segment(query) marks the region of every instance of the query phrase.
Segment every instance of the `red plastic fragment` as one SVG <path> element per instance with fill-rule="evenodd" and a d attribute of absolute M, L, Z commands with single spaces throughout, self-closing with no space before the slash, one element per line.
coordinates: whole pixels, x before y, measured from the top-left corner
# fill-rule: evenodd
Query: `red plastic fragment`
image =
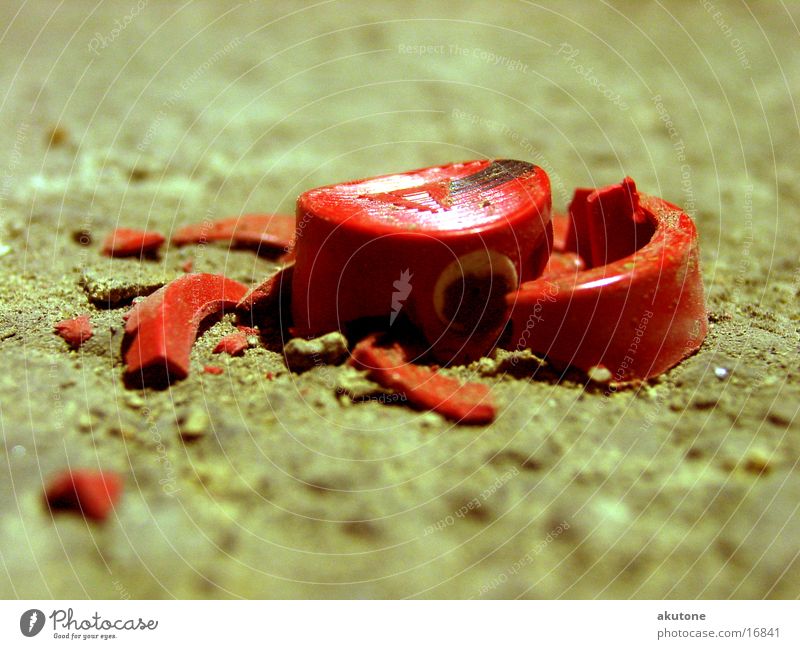
<path fill-rule="evenodd" d="M 571 226 L 569 216 L 562 214 L 553 214 L 552 218 L 553 230 L 553 250 L 544 271 L 540 277 L 545 278 L 572 273 L 577 273 L 585 269 L 586 265 L 583 259 L 575 251 L 568 251 L 567 242 Z"/>
<path fill-rule="evenodd" d="M 567 249 L 566 243 L 569 236 L 570 228 L 570 221 L 569 216 L 561 213 L 553 213 L 551 219 L 553 227 L 553 251 L 562 251 Z"/>
<path fill-rule="evenodd" d="M 193 271 L 194 265 L 194 259 L 187 259 L 181 266 L 181 270 L 186 273 L 190 273 Z"/>
<path fill-rule="evenodd" d="M 588 269 L 605 265 L 631 255 L 650 241 L 656 229 L 656 222 L 640 207 L 640 198 L 633 180 L 627 176 L 621 183 L 594 190 L 577 189 L 569 209 L 571 217 L 563 251 L 577 253 L 584 261 Z"/>
<path fill-rule="evenodd" d="M 249 346 L 247 334 L 241 331 L 238 331 L 227 335 L 222 338 L 212 352 L 216 354 L 225 353 L 234 356 L 241 355 Z"/>
<path fill-rule="evenodd" d="M 72 349 L 78 349 L 85 342 L 93 336 L 93 326 L 88 315 L 84 314 L 75 318 L 64 320 L 57 323 L 54 328 L 56 333 L 66 341 Z"/>
<path fill-rule="evenodd" d="M 47 504 L 52 511 L 73 511 L 82 513 L 85 518 L 101 521 L 105 519 L 113 509 L 122 491 L 122 479 L 116 473 L 104 471 L 82 470 L 74 470 L 61 472 L 51 480 L 45 491 L 45 499 Z"/>
<path fill-rule="evenodd" d="M 608 371 L 597 373 L 615 383 L 648 379 L 662 373 L 699 348 L 708 332 L 700 270 L 696 230 L 691 218 L 669 202 L 637 193 L 634 181 L 627 177 L 622 183 L 597 190 L 578 189 L 570 207 L 570 227 L 561 254 L 578 253 L 585 263 L 586 271 L 549 275 L 525 284 L 506 297 L 512 312 L 512 347 L 529 348 L 548 357 L 558 366 L 574 365 L 587 372 L 600 367 Z"/>
<path fill-rule="evenodd" d="M 508 319 L 505 296 L 522 282 L 539 277 L 545 266 L 552 244 L 550 183 L 544 170 L 528 162 L 513 160 L 474 160 L 315 188 L 298 197 L 297 219 L 303 230 L 296 243 L 296 262 L 292 285 L 292 312 L 297 336 L 310 337 L 323 334 L 360 319 L 384 317 L 388 329 L 402 313 L 425 337 L 437 359 L 446 362 L 478 357 L 494 347 Z"/>
<path fill-rule="evenodd" d="M 281 255 L 277 259 L 278 263 L 286 265 L 296 260 L 296 254 L 293 241 L 292 247 L 287 250 Z"/>
<path fill-rule="evenodd" d="M 289 249 L 292 245 L 295 233 L 295 216 L 276 214 L 247 214 L 245 215 L 188 225 L 178 229 L 172 237 L 172 243 L 179 246 L 195 243 L 203 243 L 211 241 L 230 241 L 232 245 L 255 248 L 263 247 Z"/>
<path fill-rule="evenodd" d="M 285 318 L 289 318 L 292 280 L 294 269 L 294 262 L 290 262 L 279 269 L 259 285 L 249 290 L 237 306 L 237 310 L 243 314 L 251 314 L 250 322 L 257 322 L 268 314 L 277 314 Z"/>
<path fill-rule="evenodd" d="M 204 373 L 215 375 L 220 375 L 225 371 L 222 367 L 211 365 L 206 365 L 203 369 Z"/>
<path fill-rule="evenodd" d="M 165 237 L 161 233 L 124 228 L 118 228 L 110 233 L 105 239 L 102 250 L 103 254 L 114 257 L 140 256 L 151 254 L 157 251 L 165 241 Z"/>
<path fill-rule="evenodd" d="M 126 366 L 126 380 L 141 385 L 161 386 L 186 377 L 189 371 L 190 352 L 201 324 L 207 317 L 219 315 L 225 311 L 232 311 L 248 290 L 245 285 L 220 275 L 197 273 L 182 276 L 138 303 L 128 312 L 125 327 L 124 359 Z"/>
<path fill-rule="evenodd" d="M 435 411 L 447 418 L 463 424 L 483 424 L 491 422 L 497 414 L 488 386 L 478 383 L 463 383 L 453 378 L 445 376 L 428 367 L 416 365 L 411 362 L 411 354 L 407 348 L 396 342 L 387 347 L 379 345 L 376 335 L 371 335 L 354 347 L 350 364 L 367 371 L 370 378 L 385 388 L 404 394 L 409 403 L 421 408 Z"/>
<path fill-rule="evenodd" d="M 554 251 L 549 258 L 548 263 L 541 278 L 551 278 L 557 276 L 569 274 L 575 274 L 585 269 L 585 263 L 576 253 Z"/>

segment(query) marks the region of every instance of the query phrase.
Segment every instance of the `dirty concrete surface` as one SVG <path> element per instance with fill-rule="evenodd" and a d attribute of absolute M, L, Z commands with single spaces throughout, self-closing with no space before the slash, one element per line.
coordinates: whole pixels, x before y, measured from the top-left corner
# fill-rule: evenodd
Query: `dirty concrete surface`
<path fill-rule="evenodd" d="M 0 501 L 0 596 L 14 598 L 793 598 L 800 594 L 798 293 L 800 289 L 798 208 L 798 5 L 789 2 L 607 2 L 339 2 L 148 3 L 140 2 L 2 3 L 0 138 L 0 427 L 3 435 Z M 235 326 L 227 318 L 206 331 L 193 348 L 191 376 L 166 391 L 128 391 L 121 381 L 122 318 L 132 298 L 180 275 L 183 263 L 254 285 L 276 266 L 275 259 L 215 244 L 169 249 L 154 260 L 109 259 L 99 254 L 103 237 L 116 226 L 154 229 L 168 235 L 180 225 L 249 212 L 292 212 L 298 193 L 321 184 L 483 156 L 535 161 L 551 175 L 554 205 L 563 210 L 575 187 L 608 184 L 630 174 L 642 190 L 684 206 L 698 224 L 711 329 L 701 351 L 656 381 L 611 393 L 574 373 L 560 379 L 530 357 L 506 375 L 490 360 L 454 371 L 489 384 L 501 408 L 491 426 L 458 426 L 370 390 L 346 367 L 320 365 L 300 374 L 287 370 L 279 341 L 260 343 L 236 358 L 219 358 L 211 350 Z M 111 469 L 125 477 L 125 493 L 112 517 L 101 525 L 70 515 L 51 516 L 42 503 L 43 482 L 65 466 Z M 90 313 L 96 335 L 77 352 L 52 333 L 54 322 Z M 200 372 L 207 363 L 224 367 L 220 376 Z M 353 402 L 342 386 L 367 395 Z"/>

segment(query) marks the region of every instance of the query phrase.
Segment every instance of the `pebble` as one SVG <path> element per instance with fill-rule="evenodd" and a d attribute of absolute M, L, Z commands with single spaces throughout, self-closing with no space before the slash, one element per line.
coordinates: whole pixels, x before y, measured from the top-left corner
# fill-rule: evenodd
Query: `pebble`
<path fill-rule="evenodd" d="M 149 295 L 168 283 L 169 279 L 162 274 L 137 273 L 135 277 L 126 277 L 123 273 L 118 276 L 106 275 L 90 270 L 86 270 L 78 282 L 90 301 L 97 306 L 112 308 L 131 301 L 135 298 Z"/>
<path fill-rule="evenodd" d="M 491 357 L 484 357 L 480 359 L 473 365 L 473 369 L 478 372 L 481 376 L 488 377 L 500 376 L 506 373 L 512 373 L 533 374 L 540 368 L 544 366 L 544 362 L 528 349 L 517 351 L 508 351 L 497 348 Z"/>
<path fill-rule="evenodd" d="M 299 373 L 320 365 L 334 365 L 343 361 L 348 354 L 347 339 L 339 332 L 332 332 L 314 339 L 308 340 L 300 338 L 294 338 L 288 341 L 283 349 L 287 365 L 292 370 Z"/>
<path fill-rule="evenodd" d="M 0 341 L 2 341 L 12 337 L 16 336 L 18 332 L 16 328 L 12 326 L 8 326 L 0 330 Z"/>
<path fill-rule="evenodd" d="M 91 231 L 84 228 L 80 228 L 72 231 L 72 238 L 74 242 L 82 246 L 90 246 L 93 242 L 93 237 Z"/>
<path fill-rule="evenodd" d="M 476 369 L 481 376 L 493 376 L 497 374 L 498 370 L 498 362 L 494 359 L 486 357 L 483 357 L 477 361 Z"/>
<path fill-rule="evenodd" d="M 765 449 L 757 448 L 749 450 L 743 461 L 743 468 L 748 472 L 755 475 L 760 475 L 768 473 L 771 469 L 771 461 L 770 454 Z"/>
<path fill-rule="evenodd" d="M 728 377 L 730 373 L 728 369 L 724 367 L 715 367 L 714 372 L 715 376 L 720 380 L 724 380 Z"/>
<path fill-rule="evenodd" d="M 203 436 L 207 433 L 210 423 L 207 411 L 203 408 L 199 407 L 193 407 L 187 411 L 179 425 L 181 436 L 184 439 L 196 439 Z"/>
<path fill-rule="evenodd" d="M 68 139 L 68 133 L 65 128 L 58 125 L 55 125 L 49 129 L 46 136 L 46 140 L 51 147 L 57 147 L 63 145 Z"/>
<path fill-rule="evenodd" d="M 132 408 L 136 409 L 140 408 L 145 405 L 144 399 L 138 394 L 134 392 L 128 392 L 125 396 L 126 404 Z"/>
<path fill-rule="evenodd" d="M 766 418 L 774 425 L 782 427 L 787 427 L 791 425 L 797 417 L 798 411 L 798 406 L 795 401 L 785 400 L 775 400 L 769 407 L 766 414 Z"/>
<path fill-rule="evenodd" d="M 601 366 L 593 366 L 587 372 L 588 378 L 594 382 L 604 384 L 610 383 L 613 377 L 611 371 L 605 367 Z"/>
<path fill-rule="evenodd" d="M 131 440 L 136 439 L 137 435 L 136 430 L 123 423 L 117 423 L 111 425 L 108 430 L 111 435 L 127 440 Z"/>
<path fill-rule="evenodd" d="M 365 371 L 361 371 L 349 366 L 347 366 L 340 371 L 336 377 L 334 389 L 337 394 L 347 397 L 352 401 L 359 401 L 393 393 L 374 382 L 368 379 Z"/>
<path fill-rule="evenodd" d="M 421 414 L 417 420 L 419 424 L 422 428 L 428 429 L 432 429 L 436 428 L 441 427 L 443 423 L 443 419 L 439 416 L 431 412 Z"/>

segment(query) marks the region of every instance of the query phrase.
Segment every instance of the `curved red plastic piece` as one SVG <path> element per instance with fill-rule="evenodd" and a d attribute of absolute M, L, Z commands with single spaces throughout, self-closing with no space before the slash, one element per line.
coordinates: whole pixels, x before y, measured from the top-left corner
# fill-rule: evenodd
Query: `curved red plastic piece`
<path fill-rule="evenodd" d="M 212 241 L 229 241 L 234 245 L 253 248 L 261 247 L 290 249 L 295 235 L 295 217 L 290 215 L 272 214 L 247 214 L 242 216 L 226 218 L 220 220 L 187 225 L 177 230 L 171 238 L 172 243 L 178 246 L 194 243 L 202 243 Z"/>
<path fill-rule="evenodd" d="M 597 368 L 605 368 L 608 372 L 591 373 L 616 383 L 648 379 L 662 373 L 699 348 L 708 332 L 695 224 L 679 208 L 661 199 L 638 194 L 633 180 L 627 177 L 622 183 L 596 190 L 578 189 L 570 207 L 569 228 L 564 239 L 564 250 L 558 251 L 555 272 L 523 285 L 507 297 L 513 328 L 510 348 L 531 348 L 561 366 L 573 365 L 587 372 Z M 580 256 L 587 269 L 564 269 L 565 255 Z"/>
<path fill-rule="evenodd" d="M 185 378 L 189 372 L 190 353 L 201 323 L 207 318 L 225 311 L 232 311 L 248 290 L 245 285 L 220 275 L 194 273 L 180 277 L 135 305 L 126 315 L 124 354 L 127 380 L 132 383 L 157 387 Z"/>
<path fill-rule="evenodd" d="M 102 253 L 107 256 L 116 257 L 143 256 L 155 253 L 165 241 L 165 237 L 159 233 L 155 232 L 138 230 L 127 228 L 118 228 L 108 234 L 103 244 Z"/>
<path fill-rule="evenodd" d="M 488 386 L 478 383 L 464 383 L 441 374 L 432 368 L 413 364 L 409 350 L 399 343 L 394 341 L 390 346 L 381 346 L 376 335 L 370 335 L 354 348 L 350 364 L 367 371 L 369 377 L 383 387 L 404 395 L 410 403 L 420 408 L 434 411 L 451 420 L 464 424 L 486 424 L 494 419 L 496 411 Z"/>
<path fill-rule="evenodd" d="M 401 313 L 424 334 L 435 356 L 443 362 L 475 358 L 492 349 L 508 318 L 504 294 L 542 273 L 552 246 L 550 182 L 542 169 L 530 163 L 513 160 L 476 160 L 337 184 L 308 191 L 299 197 L 297 208 L 298 234 L 292 296 L 294 327 L 298 336 L 321 335 L 364 317 L 385 317 L 388 329 Z"/>
<path fill-rule="evenodd" d="M 249 324 L 257 324 L 267 313 L 274 312 L 280 314 L 284 312 L 288 314 L 290 307 L 292 277 L 294 269 L 294 262 L 289 262 L 277 270 L 260 284 L 251 289 L 247 293 L 237 305 L 237 312 L 250 315 Z"/>

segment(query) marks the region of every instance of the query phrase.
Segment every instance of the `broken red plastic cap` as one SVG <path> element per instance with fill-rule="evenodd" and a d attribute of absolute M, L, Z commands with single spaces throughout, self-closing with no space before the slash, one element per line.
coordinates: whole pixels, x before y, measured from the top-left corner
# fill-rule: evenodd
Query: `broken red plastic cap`
<path fill-rule="evenodd" d="M 643 380 L 662 373 L 699 348 L 708 330 L 700 270 L 696 228 L 689 216 L 667 201 L 637 193 L 634 181 L 627 177 L 622 183 L 596 190 L 580 189 L 575 192 L 562 250 L 556 250 L 548 272 L 538 280 L 525 283 L 508 297 L 513 328 L 508 347 L 515 349 L 529 348 L 563 367 L 572 365 L 613 382 Z"/>
<path fill-rule="evenodd" d="M 513 160 L 477 160 L 332 185 L 305 192 L 298 200 L 296 258 L 292 289 L 294 326 L 298 335 L 311 336 L 342 328 L 348 323 L 365 317 L 384 317 L 389 328 L 401 313 L 422 331 L 436 356 L 443 361 L 477 357 L 492 348 L 508 317 L 504 295 L 541 273 L 551 250 L 550 187 L 546 172 L 532 164 Z"/>
<path fill-rule="evenodd" d="M 126 367 L 126 382 L 133 385 L 164 387 L 173 381 L 185 378 L 189 374 L 191 349 L 203 321 L 208 318 L 221 316 L 225 311 L 232 311 L 248 290 L 244 285 L 220 275 L 196 273 L 182 276 L 149 296 L 131 308 L 127 315 L 123 345 L 123 354 Z"/>

